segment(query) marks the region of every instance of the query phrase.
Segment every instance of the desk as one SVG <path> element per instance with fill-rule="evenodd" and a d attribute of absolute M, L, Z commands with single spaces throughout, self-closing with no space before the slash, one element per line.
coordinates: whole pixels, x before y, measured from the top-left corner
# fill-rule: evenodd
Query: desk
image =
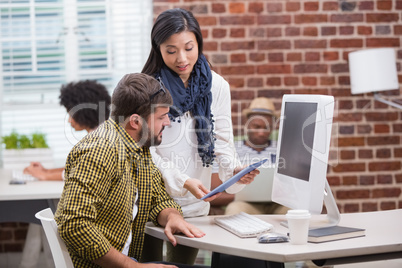
<path fill-rule="evenodd" d="M 176 235 L 179 244 L 215 252 L 281 263 L 313 260 L 317 264 L 337 264 L 370 261 L 385 259 L 402 258 L 402 209 L 396 210 L 374 212 L 345 214 L 341 214 L 341 218 L 340 225 L 363 228 L 366 228 L 366 236 L 364 237 L 341 240 L 316 244 L 312 243 L 305 245 L 292 245 L 289 243 L 267 244 L 259 244 L 256 238 L 240 238 L 229 232 L 214 224 L 213 218 L 217 216 L 208 216 L 188 219 L 188 221 L 205 232 L 207 234 L 202 238 L 188 238 L 181 235 Z M 258 215 L 258 217 L 273 224 L 277 232 L 286 233 L 288 229 L 279 224 L 286 219 L 284 215 Z M 150 235 L 162 239 L 167 240 L 161 227 L 155 227 L 151 222 L 147 223 L 145 232 Z M 313 219 L 323 217 L 323 215 L 315 215 Z"/>
<path fill-rule="evenodd" d="M 51 207 L 54 212 L 56 202 L 60 197 L 63 189 L 64 183 L 63 181 L 35 181 L 20 185 L 10 185 L 9 182 L 12 177 L 12 171 L 8 170 L 0 169 L 0 222 L 19 222 L 36 223 L 40 224 L 40 221 L 35 218 L 35 213 L 45 208 Z"/>

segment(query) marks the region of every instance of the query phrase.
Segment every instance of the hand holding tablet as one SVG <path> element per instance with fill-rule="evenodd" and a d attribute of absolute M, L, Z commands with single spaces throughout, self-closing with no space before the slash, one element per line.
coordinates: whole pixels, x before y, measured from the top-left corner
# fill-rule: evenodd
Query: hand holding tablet
<path fill-rule="evenodd" d="M 269 159 L 265 159 L 250 165 L 239 172 L 231 178 L 225 182 L 220 185 L 216 188 L 207 194 L 202 197 L 201 200 L 203 200 L 225 190 L 241 179 L 244 175 L 254 170 L 266 162 Z"/>

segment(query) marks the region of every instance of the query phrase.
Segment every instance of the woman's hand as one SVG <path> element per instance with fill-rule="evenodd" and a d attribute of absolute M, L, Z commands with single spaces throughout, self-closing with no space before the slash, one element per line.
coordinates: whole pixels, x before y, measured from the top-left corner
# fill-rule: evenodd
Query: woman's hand
<path fill-rule="evenodd" d="M 205 195 L 210 192 L 199 180 L 194 178 L 190 178 L 189 180 L 188 178 L 184 184 L 184 188 L 191 192 L 197 199 L 199 199 Z M 221 192 L 217 194 L 212 196 L 208 198 L 204 199 L 204 201 L 209 202 L 220 196 Z"/>

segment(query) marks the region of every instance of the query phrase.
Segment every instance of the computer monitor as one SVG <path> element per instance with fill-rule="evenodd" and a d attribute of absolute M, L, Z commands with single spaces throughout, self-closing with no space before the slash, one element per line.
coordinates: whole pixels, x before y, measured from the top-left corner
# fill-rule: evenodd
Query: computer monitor
<path fill-rule="evenodd" d="M 328 217 L 322 222 L 312 223 L 313 225 L 324 226 L 336 225 L 339 222 L 340 216 L 338 209 L 326 178 L 334 108 L 334 98 L 331 96 L 317 95 L 293 95 L 283 95 L 279 131 L 277 150 L 277 163 L 274 176 L 272 195 L 272 200 L 292 209 L 306 209 L 312 214 L 321 214 L 324 200 Z"/>

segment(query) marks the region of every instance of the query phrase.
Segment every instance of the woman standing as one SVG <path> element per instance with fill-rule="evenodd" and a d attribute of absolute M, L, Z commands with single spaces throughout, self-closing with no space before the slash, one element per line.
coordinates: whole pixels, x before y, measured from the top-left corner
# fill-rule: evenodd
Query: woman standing
<path fill-rule="evenodd" d="M 155 22 L 151 33 L 152 47 L 149 57 L 142 71 L 159 79 L 171 93 L 174 103 L 170 110 L 171 124 L 164 131 L 162 143 L 158 146 L 150 149 L 155 163 L 162 173 L 167 191 L 182 208 L 184 217 L 206 216 L 209 211 L 209 202 L 205 202 L 199 199 L 209 192 L 211 184 L 211 165 L 215 160 L 219 165 L 219 176 L 222 181 L 226 181 L 239 171 L 233 143 L 233 133 L 231 119 L 231 102 L 229 85 L 222 77 L 211 70 L 208 62 L 202 52 L 203 48 L 203 41 L 199 25 L 192 13 L 183 9 L 169 9 L 160 14 Z M 193 264 L 199 250 L 182 246 L 172 247 L 168 244 L 167 259 L 171 261 L 182 263 Z M 237 183 L 226 190 L 231 193 L 237 192 L 253 180 L 258 171 L 253 171 L 246 175 Z M 151 261 L 155 258 L 161 258 L 161 252 L 159 256 L 151 256 L 145 261 Z M 205 201 L 213 201 L 218 195 L 205 199 Z M 144 252 L 151 252 L 145 247 Z M 155 244 L 151 244 L 153 248 L 155 252 Z"/>

